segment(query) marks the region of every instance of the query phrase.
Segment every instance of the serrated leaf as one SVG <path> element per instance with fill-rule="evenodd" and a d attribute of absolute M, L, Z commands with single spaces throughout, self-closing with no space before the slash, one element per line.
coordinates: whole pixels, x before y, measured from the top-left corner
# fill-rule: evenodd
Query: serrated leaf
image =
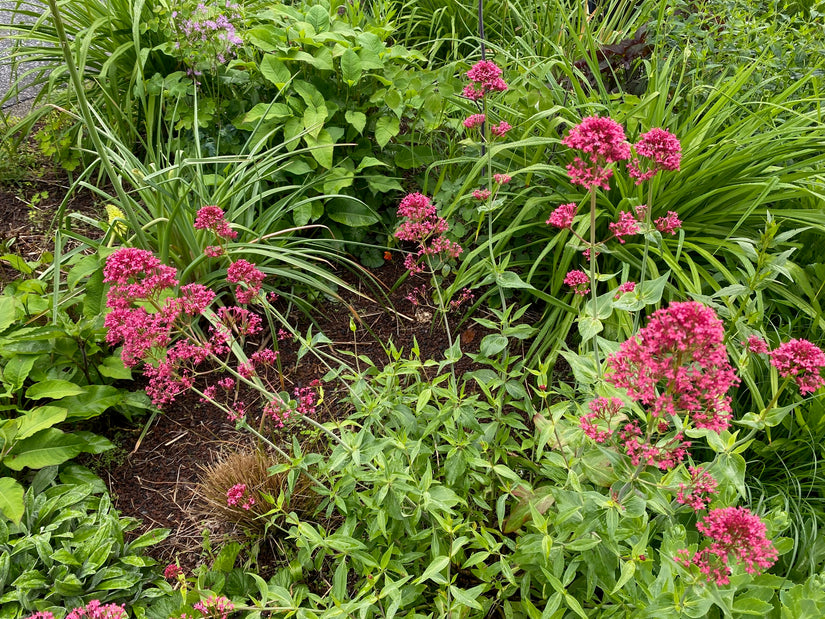
<path fill-rule="evenodd" d="M 382 149 L 388 144 L 391 139 L 399 134 L 400 130 L 400 123 L 398 118 L 393 116 L 383 116 L 376 122 L 375 137 L 377 142 Z"/>

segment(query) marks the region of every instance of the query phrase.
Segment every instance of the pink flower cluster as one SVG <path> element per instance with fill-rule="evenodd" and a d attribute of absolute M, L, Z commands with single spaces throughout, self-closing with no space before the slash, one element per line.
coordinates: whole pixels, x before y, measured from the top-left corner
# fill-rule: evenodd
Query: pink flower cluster
<path fill-rule="evenodd" d="M 491 125 L 490 129 L 492 134 L 497 137 L 504 137 L 513 127 L 507 122 L 502 120 L 496 125 Z"/>
<path fill-rule="evenodd" d="M 250 510 L 256 501 L 252 493 L 248 491 L 246 484 L 241 484 L 233 485 L 227 492 L 227 506 L 236 506 L 240 504 L 244 510 Z"/>
<path fill-rule="evenodd" d="M 689 484 L 679 484 L 679 490 L 676 499 L 678 503 L 688 505 L 695 511 L 705 509 L 711 500 L 710 494 L 718 494 L 718 482 L 706 470 L 701 467 L 689 467 L 690 479 Z"/>
<path fill-rule="evenodd" d="M 589 276 L 584 272 L 580 270 L 572 270 L 565 275 L 564 284 L 570 286 L 575 294 L 585 296 L 590 290 L 589 286 L 590 282 Z"/>
<path fill-rule="evenodd" d="M 681 228 L 682 222 L 678 217 L 677 213 L 669 210 L 666 216 L 656 219 L 654 223 L 656 227 L 661 233 L 675 235 L 677 230 Z"/>
<path fill-rule="evenodd" d="M 611 222 L 609 225 L 609 229 L 619 241 L 621 244 L 625 244 L 624 236 L 634 235 L 639 233 L 639 227 L 638 222 L 634 214 L 630 212 L 620 212 L 619 219 L 617 222 Z"/>
<path fill-rule="evenodd" d="M 820 373 L 825 366 L 825 353 L 819 348 L 807 340 L 801 339 L 793 339 L 781 344 L 775 349 L 769 353 L 771 363 L 783 378 L 792 378 L 797 384 L 801 394 L 812 393 L 816 391 L 825 384 L 825 380 Z"/>
<path fill-rule="evenodd" d="M 751 335 L 746 342 L 743 342 L 743 345 L 746 345 L 749 351 L 754 354 L 767 354 L 769 350 L 768 344 L 760 337 L 756 335 Z"/>
<path fill-rule="evenodd" d="M 164 578 L 169 581 L 174 581 L 178 579 L 178 577 L 183 575 L 183 571 L 176 563 L 170 563 L 164 570 Z"/>
<path fill-rule="evenodd" d="M 502 92 L 507 90 L 508 86 L 501 77 L 503 70 L 491 61 L 483 60 L 477 63 L 467 72 L 467 76 L 473 83 L 466 86 L 463 91 L 463 96 L 471 100 L 476 101 L 481 100 L 488 92 Z"/>
<path fill-rule="evenodd" d="M 311 382 L 309 386 L 305 387 L 296 387 L 294 390 L 294 395 L 297 401 L 296 407 L 296 411 L 300 414 L 308 416 L 315 415 L 316 411 L 318 395 L 316 389 L 321 385 L 320 381 L 316 379 Z"/>
<path fill-rule="evenodd" d="M 451 300 L 449 304 L 452 310 L 456 310 L 460 308 L 464 303 L 471 302 L 474 298 L 474 294 L 468 288 L 464 288 L 456 299 Z"/>
<path fill-rule="evenodd" d="M 480 201 L 486 201 L 491 195 L 491 191 L 488 189 L 477 189 L 472 192 L 472 197 Z"/>
<path fill-rule="evenodd" d="M 579 423 L 580 427 L 586 436 L 598 443 L 603 443 L 613 435 L 611 428 L 611 424 L 614 418 L 619 415 L 624 404 L 620 398 L 612 398 L 598 397 L 589 403 L 590 412 L 583 415 L 579 418 Z M 606 428 L 605 430 L 600 430 L 593 420 L 601 420 Z"/>
<path fill-rule="evenodd" d="M 504 185 L 509 184 L 512 179 L 511 175 L 503 174 L 494 174 L 493 177 L 495 183 L 500 185 Z"/>
<path fill-rule="evenodd" d="M 713 310 L 697 302 L 682 302 L 656 311 L 639 334 L 623 343 L 619 351 L 608 358 L 608 379 L 612 384 L 626 389 L 631 397 L 650 407 L 653 417 L 671 416 L 686 412 L 695 426 L 719 432 L 728 428 L 730 416 L 730 397 L 726 395 L 729 389 L 739 382 L 728 359 L 724 341 L 723 325 Z"/>
<path fill-rule="evenodd" d="M 398 209 L 397 216 L 406 218 L 395 232 L 396 239 L 411 241 L 418 243 L 418 253 L 406 255 L 404 265 L 412 274 L 422 272 L 425 268 L 419 264 L 419 259 L 423 256 L 441 255 L 453 258 L 457 258 L 463 251 L 459 245 L 443 236 L 448 228 L 447 220 L 437 215 L 436 208 L 428 197 L 419 193 L 407 194 L 401 202 Z"/>
<path fill-rule="evenodd" d="M 729 564 L 732 558 L 743 564 L 746 573 L 755 574 L 770 567 L 775 563 L 778 553 L 770 541 L 766 537 L 766 526 L 758 516 L 741 507 L 728 507 L 711 510 L 704 520 L 696 524 L 697 528 L 710 539 L 710 545 L 692 555 L 686 550 L 680 550 L 674 560 L 684 567 L 697 566 L 700 572 L 707 577 L 708 582 L 714 582 L 718 585 L 728 585 L 731 572 Z"/>
<path fill-rule="evenodd" d="M 643 433 L 638 420 L 634 420 L 623 427 L 618 433 L 618 437 L 622 444 L 633 465 L 637 466 L 643 463 L 650 466 L 655 466 L 664 471 L 672 469 L 684 460 L 692 443 L 684 440 L 684 436 L 680 431 L 668 438 L 663 438 L 654 443 Z M 668 431 L 669 425 L 664 422 L 659 422 L 656 427 L 656 432 L 661 435 Z"/>
<path fill-rule="evenodd" d="M 234 604 L 227 598 L 223 596 L 213 596 L 206 599 L 193 605 L 194 609 L 199 611 L 205 617 L 209 617 L 212 619 L 227 619 L 229 613 L 235 609 Z"/>
<path fill-rule="evenodd" d="M 463 122 L 464 127 L 470 129 L 474 129 L 479 127 L 483 125 L 486 118 L 484 114 L 473 114 L 466 118 Z"/>
<path fill-rule="evenodd" d="M 566 167 L 572 183 L 582 185 L 588 190 L 594 187 L 609 189 L 608 181 L 613 174 L 613 170 L 606 166 L 612 163 L 628 159 L 630 155 L 630 146 L 626 139 L 623 127 L 609 117 L 585 117 L 580 124 L 573 127 L 561 142 L 572 149 L 580 151 L 585 155 L 586 160 L 578 156 Z"/>
<path fill-rule="evenodd" d="M 571 228 L 574 219 L 577 213 L 578 207 L 577 203 L 568 203 L 561 205 L 554 210 L 546 222 L 549 225 L 562 229 L 567 229 Z"/>
<path fill-rule="evenodd" d="M 66 619 L 127 619 L 127 614 L 125 608 L 119 605 L 113 604 L 102 605 L 99 600 L 92 600 L 84 607 L 77 607 L 67 614 Z"/>
<path fill-rule="evenodd" d="M 265 274 L 259 270 L 254 265 L 243 259 L 239 259 L 231 264 L 227 270 L 227 277 L 228 281 L 240 284 L 236 287 L 235 294 L 239 303 L 246 304 L 251 303 L 257 296 L 261 289 Z"/>
<path fill-rule="evenodd" d="M 628 174 L 635 179 L 637 186 L 653 177 L 661 170 L 676 171 L 680 169 L 681 153 L 681 145 L 675 135 L 666 130 L 659 128 L 654 128 L 641 135 L 634 147 L 636 155 L 628 165 Z"/>
<path fill-rule="evenodd" d="M 231 229 L 228 222 L 226 221 L 224 211 L 217 206 L 212 205 L 203 207 L 197 212 L 194 224 L 194 229 L 209 230 L 219 237 L 225 239 L 235 239 L 237 236 L 237 232 Z"/>

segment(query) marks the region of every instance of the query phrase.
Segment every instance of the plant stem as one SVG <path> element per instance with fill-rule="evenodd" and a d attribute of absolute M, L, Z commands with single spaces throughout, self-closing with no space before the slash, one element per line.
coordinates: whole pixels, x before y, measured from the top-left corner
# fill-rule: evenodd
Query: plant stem
<path fill-rule="evenodd" d="M 652 207 L 653 188 L 652 179 L 649 182 L 647 207 L 645 211 L 645 224 L 644 247 L 639 286 L 640 291 L 645 280 L 647 264 L 649 253 L 649 237 Z M 635 313 L 632 332 L 635 334 L 638 330 L 642 312 L 640 310 Z"/>
<path fill-rule="evenodd" d="M 438 303 L 438 308 L 444 323 L 446 336 L 448 341 L 448 350 L 452 350 L 453 342 L 449 323 L 446 310 L 440 288 L 429 256 L 426 259 L 430 271 L 434 290 L 435 290 Z M 456 381 L 454 362 L 450 362 L 450 368 L 453 380 Z"/>
<path fill-rule="evenodd" d="M 592 305 L 592 318 L 595 320 L 597 316 L 596 267 L 596 197 L 595 188 L 591 188 L 590 231 L 590 281 Z M 602 375 L 597 337 L 594 333 L 593 340 L 593 347 L 595 358 L 597 374 Z"/>

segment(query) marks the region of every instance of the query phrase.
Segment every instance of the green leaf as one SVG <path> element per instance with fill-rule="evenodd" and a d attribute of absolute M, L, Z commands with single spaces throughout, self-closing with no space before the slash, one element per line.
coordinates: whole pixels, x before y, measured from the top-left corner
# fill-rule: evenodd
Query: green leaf
<path fill-rule="evenodd" d="M 638 286 L 637 291 L 638 297 L 647 305 L 657 304 L 661 299 L 666 284 L 670 276 L 670 271 L 667 271 L 659 277 L 642 283 Z"/>
<path fill-rule="evenodd" d="M 499 334 L 490 334 L 483 338 L 480 344 L 479 350 L 481 354 L 488 358 L 495 356 L 506 348 L 508 344 L 508 338 L 505 337 Z"/>
<path fill-rule="evenodd" d="M 17 419 L 19 430 L 15 439 L 22 440 L 42 430 L 53 426 L 65 420 L 67 415 L 67 408 L 52 406 L 40 406 L 29 411 L 24 415 Z"/>
<path fill-rule="evenodd" d="M 303 113 L 303 127 L 307 130 L 308 134 L 314 138 L 317 138 L 322 130 L 328 114 L 327 108 L 323 105 L 317 107 L 309 103 Z"/>
<path fill-rule="evenodd" d="M 447 584 L 447 579 L 440 573 L 449 565 L 449 557 L 443 555 L 434 559 L 424 571 L 419 578 L 414 581 L 415 585 L 429 580 L 432 580 L 439 584 Z"/>
<path fill-rule="evenodd" d="M 322 129 L 316 137 L 308 134 L 303 137 L 307 145 L 311 150 L 311 154 L 316 161 L 323 167 L 327 169 L 331 169 L 333 165 L 333 152 L 335 143 L 331 135 L 327 129 Z"/>
<path fill-rule="evenodd" d="M 0 512 L 8 519 L 16 523 L 20 522 L 24 512 L 24 487 L 11 477 L 2 477 L 0 480 Z"/>
<path fill-rule="evenodd" d="M 25 394 L 26 397 L 33 400 L 47 398 L 57 399 L 69 396 L 74 396 L 82 394 L 86 392 L 84 388 L 70 381 L 55 379 L 51 379 L 36 383 L 28 388 Z"/>
<path fill-rule="evenodd" d="M 363 134 L 363 130 L 366 124 L 366 116 L 364 113 L 355 111 L 348 110 L 345 114 L 345 118 L 347 122 L 355 128 L 359 133 L 359 134 Z"/>
<path fill-rule="evenodd" d="M 399 181 L 395 178 L 386 176 L 371 175 L 365 177 L 367 181 L 369 189 L 375 194 L 382 193 L 388 193 L 392 191 L 403 191 L 403 188 Z"/>
<path fill-rule="evenodd" d="M 97 367 L 98 372 L 105 377 L 118 380 L 131 380 L 132 376 L 131 370 L 124 365 L 120 355 L 112 355 L 103 359 L 103 360 Z"/>
<path fill-rule="evenodd" d="M 736 599 L 732 609 L 735 613 L 744 615 L 755 616 L 767 616 L 773 609 L 773 605 L 754 597 L 748 597 L 744 598 Z"/>
<path fill-rule="evenodd" d="M 14 322 L 16 318 L 15 304 L 15 300 L 13 297 L 5 296 L 0 296 L 0 332 L 4 330 Z"/>
<path fill-rule="evenodd" d="M 327 206 L 326 211 L 328 216 L 335 222 L 351 227 L 362 227 L 369 226 L 377 222 L 379 218 L 369 207 L 364 204 L 350 200 L 337 199 L 331 201 Z"/>
<path fill-rule="evenodd" d="M 2 376 L 3 383 L 7 386 L 9 391 L 13 393 L 21 389 L 33 366 L 37 356 L 33 355 L 15 355 L 9 360 L 3 369 Z"/>
<path fill-rule="evenodd" d="M 328 29 L 330 24 L 330 19 L 328 11 L 324 6 L 316 4 L 306 13 L 306 20 L 314 29 L 316 33 L 320 33 Z"/>
<path fill-rule="evenodd" d="M 89 385 L 81 395 L 63 398 L 59 403 L 69 410 L 67 418 L 72 420 L 87 419 L 98 416 L 108 409 L 117 405 L 123 401 L 126 392 L 109 385 Z"/>
<path fill-rule="evenodd" d="M 261 60 L 260 69 L 261 73 L 266 80 L 275 85 L 278 89 L 283 89 L 286 84 L 291 80 L 292 74 L 283 62 L 279 60 L 273 55 L 264 55 L 262 62 Z"/>
<path fill-rule="evenodd" d="M 586 316 L 579 317 L 578 325 L 578 329 L 583 342 L 591 339 L 603 330 L 603 323 L 598 319 Z"/>
<path fill-rule="evenodd" d="M 478 610 L 483 610 L 483 607 L 474 598 L 478 596 L 473 596 L 461 589 L 453 585 L 450 585 L 450 591 L 455 600 L 461 604 Z"/>
<path fill-rule="evenodd" d="M 341 64 L 342 76 L 349 86 L 353 86 L 360 80 L 362 73 L 362 64 L 358 55 L 350 47 L 342 55 L 340 60 Z"/>
<path fill-rule="evenodd" d="M 293 117 L 293 111 L 287 104 L 281 103 L 274 103 L 270 104 L 264 103 L 258 103 L 243 116 L 240 125 L 253 125 L 262 119 L 263 121 L 274 120 L 279 122 Z"/>
<path fill-rule="evenodd" d="M 635 561 L 631 560 L 623 563 L 621 570 L 621 575 L 616 585 L 611 592 L 611 595 L 614 595 L 635 575 L 636 565 Z"/>
<path fill-rule="evenodd" d="M 528 283 L 523 281 L 517 273 L 509 271 L 505 271 L 496 275 L 496 283 L 501 287 L 507 289 L 533 289 L 534 287 Z"/>
<path fill-rule="evenodd" d="M 19 471 L 26 467 L 34 469 L 38 469 L 63 463 L 75 457 L 82 451 L 85 444 L 84 440 L 72 434 L 65 433 L 55 428 L 48 428 L 16 443 L 3 463 L 10 469 Z"/>
<path fill-rule="evenodd" d="M 377 142 L 382 149 L 388 144 L 391 139 L 399 134 L 400 130 L 400 123 L 398 118 L 389 116 L 383 116 L 376 122 L 375 137 Z"/>
<path fill-rule="evenodd" d="M 167 538 L 171 530 L 167 529 L 154 529 L 138 537 L 132 542 L 128 544 L 125 552 L 132 553 L 134 550 L 154 545 L 162 541 Z"/>

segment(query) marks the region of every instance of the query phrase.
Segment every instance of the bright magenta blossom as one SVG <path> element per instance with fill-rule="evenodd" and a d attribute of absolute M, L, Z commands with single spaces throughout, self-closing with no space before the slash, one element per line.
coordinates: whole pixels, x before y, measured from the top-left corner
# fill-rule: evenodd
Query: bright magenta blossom
<path fill-rule="evenodd" d="M 508 87 L 501 77 L 503 70 L 491 61 L 483 60 L 475 64 L 467 73 L 467 77 L 476 84 L 477 92 L 480 90 L 483 94 L 488 92 L 497 91 L 499 92 L 507 90 Z"/>
<path fill-rule="evenodd" d="M 639 228 L 638 221 L 632 213 L 628 212 L 620 212 L 619 218 L 617 222 L 611 222 L 609 225 L 609 229 L 619 241 L 621 244 L 625 244 L 624 236 L 639 234 Z"/>
<path fill-rule="evenodd" d="M 395 236 L 401 240 L 417 242 L 418 246 L 418 252 L 407 254 L 404 263 L 405 267 L 413 274 L 422 272 L 426 269 L 419 261 L 420 257 L 427 256 L 443 255 L 448 257 L 457 258 L 463 251 L 460 245 L 443 236 L 449 226 L 445 219 L 437 215 L 436 208 L 428 197 L 417 192 L 406 196 L 401 202 L 398 209 L 397 216 L 406 218 L 395 232 Z"/>
<path fill-rule="evenodd" d="M 572 270 L 566 274 L 566 276 L 563 283 L 573 288 L 573 293 L 584 296 L 590 291 L 589 285 L 590 281 L 587 274 L 580 270 Z"/>
<path fill-rule="evenodd" d="M 628 281 L 621 284 L 617 287 L 616 292 L 614 299 L 619 299 L 622 294 L 629 293 L 635 291 L 636 283 L 632 281 Z"/>
<path fill-rule="evenodd" d="M 214 595 L 201 602 L 195 603 L 193 606 L 194 609 L 199 611 L 204 617 L 210 617 L 210 619 L 227 619 L 228 613 L 234 610 L 234 604 L 227 598 L 223 596 L 214 596 Z"/>
<path fill-rule="evenodd" d="M 546 223 L 555 227 L 563 229 L 569 229 L 572 225 L 573 221 L 578 209 L 577 203 L 567 203 L 559 206 L 552 212 Z"/>
<path fill-rule="evenodd" d="M 179 576 L 183 575 L 183 571 L 177 564 L 171 563 L 164 570 L 164 579 L 171 581 L 177 580 Z"/>
<path fill-rule="evenodd" d="M 720 585 L 729 584 L 730 569 L 729 564 L 732 558 L 738 560 L 749 574 L 756 574 L 774 564 L 778 554 L 771 542 L 766 537 L 766 526 L 759 517 L 743 507 L 728 507 L 711 510 L 702 522 L 697 523 L 697 528 L 711 540 L 711 544 L 691 557 L 686 550 L 680 551 L 676 558 L 677 562 L 686 567 L 694 564 L 706 577 L 709 582 L 713 581 Z"/>
<path fill-rule="evenodd" d="M 99 600 L 92 600 L 84 607 L 74 608 L 71 612 L 67 614 L 66 619 L 127 619 L 127 614 L 125 608 L 119 605 L 113 604 L 102 605 Z"/>
<path fill-rule="evenodd" d="M 465 119 L 463 122 L 464 127 L 469 129 L 473 129 L 479 127 L 484 124 L 485 120 L 485 114 L 473 114 Z"/>
<path fill-rule="evenodd" d="M 573 127 L 562 141 L 567 147 L 583 152 L 586 160 L 578 156 L 566 167 L 572 183 L 581 185 L 588 189 L 595 187 L 601 187 L 606 190 L 610 188 L 608 182 L 613 173 L 608 164 L 628 159 L 630 155 L 630 147 L 626 140 L 623 127 L 611 119 L 594 116 L 584 118 L 580 124 Z"/>
<path fill-rule="evenodd" d="M 487 200 L 491 194 L 490 190 L 486 189 L 477 189 L 472 192 L 472 196 L 476 199 L 482 201 Z"/>
<path fill-rule="evenodd" d="M 502 121 L 497 125 L 491 125 L 491 131 L 494 136 L 500 137 L 504 137 L 509 130 L 513 128 L 506 121 Z"/>
<path fill-rule="evenodd" d="M 742 343 L 744 344 L 752 354 L 767 354 L 769 350 L 768 344 L 760 337 L 756 335 L 752 335 L 748 337 L 747 341 Z"/>
<path fill-rule="evenodd" d="M 683 222 L 679 219 L 677 213 L 672 211 L 668 211 L 667 216 L 656 219 L 654 223 L 657 229 L 664 234 L 668 234 L 675 235 L 677 230 L 680 228 Z"/>
<path fill-rule="evenodd" d="M 194 227 L 198 229 L 210 230 L 219 237 L 227 239 L 235 239 L 237 236 L 237 232 L 231 229 L 225 218 L 224 211 L 217 206 L 212 205 L 203 207 L 197 212 Z"/>
<path fill-rule="evenodd" d="M 695 427 L 707 428 L 718 432 L 728 428 L 731 410 L 728 390 L 739 382 L 729 361 L 724 343 L 724 327 L 713 310 L 697 302 L 674 303 L 654 313 L 647 324 L 636 336 L 624 342 L 619 351 L 608 358 L 608 380 L 616 386 L 625 388 L 631 397 L 650 407 L 654 418 L 688 413 Z"/>
<path fill-rule="evenodd" d="M 227 491 L 227 506 L 236 506 L 240 504 L 242 508 L 248 511 L 256 503 L 254 496 L 250 493 L 248 493 L 246 484 L 236 484 Z"/>
<path fill-rule="evenodd" d="M 239 303 L 248 304 L 257 296 L 261 289 L 265 274 L 259 270 L 254 265 L 243 259 L 239 259 L 230 265 L 227 271 L 227 280 L 233 283 L 244 284 L 244 287 L 240 285 L 236 287 L 235 294 Z"/>
<path fill-rule="evenodd" d="M 801 394 L 812 393 L 816 391 L 825 384 L 825 380 L 820 373 L 825 366 L 825 353 L 819 348 L 807 340 L 801 339 L 794 339 L 783 343 L 769 353 L 772 364 L 783 378 L 791 377 L 797 384 Z"/>
<path fill-rule="evenodd" d="M 681 157 L 681 145 L 676 136 L 664 129 L 654 128 L 640 136 L 639 140 L 634 146 L 636 155 L 628 165 L 628 172 L 631 177 L 636 179 L 637 185 L 655 176 L 660 170 L 679 171 Z"/>
<path fill-rule="evenodd" d="M 512 179 L 511 175 L 503 174 L 494 174 L 493 177 L 495 183 L 501 185 L 509 184 Z"/>

